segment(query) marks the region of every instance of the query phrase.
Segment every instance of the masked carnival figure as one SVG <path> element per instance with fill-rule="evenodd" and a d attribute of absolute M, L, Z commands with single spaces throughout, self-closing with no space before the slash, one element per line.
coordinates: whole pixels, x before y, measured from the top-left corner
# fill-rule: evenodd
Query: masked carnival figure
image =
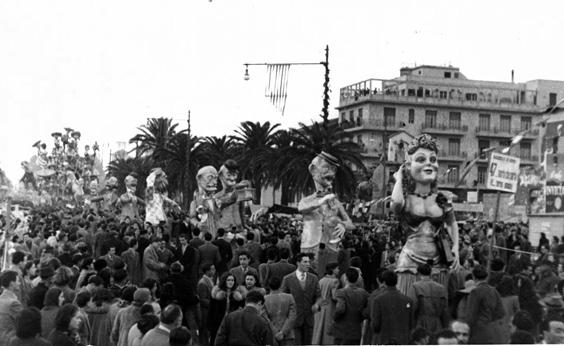
<path fill-rule="evenodd" d="M 437 158 L 438 148 L 434 139 L 428 135 L 424 134 L 416 138 L 407 151 L 408 156 L 405 165 L 401 166 L 394 176 L 396 181 L 392 193 L 392 209 L 400 221 L 400 226 L 407 238 L 400 254 L 396 268 L 398 275 L 398 289 L 403 293 L 415 299 L 413 283 L 417 281 L 417 268 L 418 264 L 432 263 L 436 274 L 438 274 L 438 282 L 447 287 L 449 266 L 454 269 L 458 269 L 458 248 L 459 240 L 458 227 L 455 220 L 452 202 L 446 193 L 442 193 L 437 190 L 438 170 L 439 166 Z"/>
<path fill-rule="evenodd" d="M 146 192 L 145 206 L 146 214 L 145 222 L 148 222 L 155 226 L 162 222 L 166 222 L 165 203 L 177 209 L 180 209 L 179 205 L 165 195 L 167 191 L 168 183 L 166 173 L 160 168 L 154 168 L 146 180 L 147 185 Z"/>
<path fill-rule="evenodd" d="M 66 179 L 67 187 L 70 191 L 71 194 L 76 202 L 78 202 L 83 199 L 84 193 L 84 192 L 81 184 L 73 171 L 67 171 L 66 175 Z"/>
<path fill-rule="evenodd" d="M 101 195 L 98 192 L 98 186 L 97 179 L 92 180 L 90 184 L 91 195 L 90 202 L 94 204 L 97 211 L 111 212 L 115 210 L 115 205 L 119 197 L 117 193 L 118 183 L 117 178 L 111 177 L 106 180 L 104 189 Z"/>
<path fill-rule="evenodd" d="M 228 193 L 218 198 L 216 197 L 218 174 L 216 169 L 212 166 L 205 166 L 198 171 L 197 176 L 198 189 L 190 206 L 190 213 L 189 215 L 192 225 L 199 228 L 202 233 L 208 232 L 215 236 L 219 227 L 222 209 L 236 202 L 237 198 L 235 193 Z"/>
<path fill-rule="evenodd" d="M 215 196 L 217 199 L 225 201 L 226 206 L 221 210 L 221 214 L 218 226 L 228 231 L 232 230 L 232 227 L 236 227 L 238 231 L 242 231 L 244 224 L 244 216 L 245 202 L 251 200 L 252 200 L 252 190 L 249 188 L 251 184 L 247 181 L 242 181 L 238 184 L 237 181 L 239 174 L 239 166 L 237 162 L 230 159 L 225 162 L 220 168 L 219 173 L 219 179 L 222 184 L 222 190 L 218 192 Z M 236 198 L 236 202 L 231 204 L 229 202 Z"/>
<path fill-rule="evenodd" d="M 120 221 L 124 221 L 126 217 L 131 220 L 139 218 L 139 212 L 138 208 L 139 204 L 144 205 L 145 203 L 142 199 L 136 196 L 137 183 L 137 179 L 132 175 L 128 175 L 124 180 L 126 188 L 126 192 L 122 194 L 117 202 L 117 206 L 121 209 L 120 217 Z"/>
<path fill-rule="evenodd" d="M 333 184 L 338 166 L 338 160 L 333 156 L 324 152 L 322 152 L 314 158 L 309 166 L 309 171 L 312 176 L 316 190 L 314 194 L 305 197 L 299 202 L 298 209 L 303 216 L 303 230 L 301 240 L 301 252 L 314 254 L 314 263 L 317 262 L 319 247 L 319 243 L 324 243 L 327 250 L 327 258 L 328 262 L 337 262 L 338 245 L 346 230 L 353 230 L 355 227 L 340 201 L 332 191 Z M 316 269 L 316 263 L 311 266 Z"/>
<path fill-rule="evenodd" d="M 22 169 L 24 170 L 24 174 L 22 178 L 20 179 L 20 183 L 22 184 L 25 189 L 29 189 L 31 186 L 31 189 L 36 190 L 37 190 L 37 186 L 36 181 L 34 175 L 29 166 L 29 162 L 25 161 L 24 160 L 21 164 Z"/>

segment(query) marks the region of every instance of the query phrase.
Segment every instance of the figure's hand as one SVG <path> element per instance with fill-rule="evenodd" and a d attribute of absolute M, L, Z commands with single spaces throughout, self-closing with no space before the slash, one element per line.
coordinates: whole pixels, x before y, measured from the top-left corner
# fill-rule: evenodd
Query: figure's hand
<path fill-rule="evenodd" d="M 284 339 L 284 335 L 281 331 L 275 334 L 275 336 L 276 340 L 278 341 L 282 341 Z"/>
<path fill-rule="evenodd" d="M 317 304 L 313 304 L 311 308 L 311 309 L 314 314 L 320 311 L 320 306 Z"/>
<path fill-rule="evenodd" d="M 254 223 L 255 222 L 262 216 L 266 214 L 268 212 L 268 208 L 266 207 L 262 207 L 253 213 L 252 214 L 250 218 L 250 221 Z"/>
<path fill-rule="evenodd" d="M 235 185 L 235 189 L 242 189 L 247 188 L 251 186 L 250 182 L 247 180 L 242 180 L 242 181 L 238 183 Z"/>
<path fill-rule="evenodd" d="M 329 201 L 336 198 L 336 195 L 332 193 L 327 195 L 326 195 L 319 200 L 319 206 L 320 206 Z"/>
<path fill-rule="evenodd" d="M 346 229 L 343 223 L 338 223 L 335 227 L 334 229 L 333 236 L 338 238 L 342 238 L 344 236 Z"/>

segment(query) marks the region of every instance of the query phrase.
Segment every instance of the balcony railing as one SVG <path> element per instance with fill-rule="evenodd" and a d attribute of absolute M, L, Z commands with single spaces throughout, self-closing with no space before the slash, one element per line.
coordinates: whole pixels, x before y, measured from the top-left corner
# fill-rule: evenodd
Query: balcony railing
<path fill-rule="evenodd" d="M 521 164 L 535 164 L 539 163 L 539 156 L 535 155 L 518 155 L 521 161 Z"/>
<path fill-rule="evenodd" d="M 341 126 L 346 130 L 351 129 L 380 130 L 384 130 L 395 131 L 405 126 L 405 122 L 393 121 L 386 121 L 379 119 L 375 120 L 367 120 L 357 121 L 352 123 L 348 121 L 341 122 Z"/>
<path fill-rule="evenodd" d="M 457 132 L 461 133 L 468 132 L 468 126 L 459 124 L 458 125 L 452 124 L 441 124 L 437 123 L 433 124 L 428 124 L 424 123 L 421 127 L 421 131 L 423 132 L 434 133 L 448 133 Z"/>
<path fill-rule="evenodd" d="M 511 130 L 507 129 L 501 129 L 496 127 L 484 128 L 480 127 L 476 127 L 475 131 L 477 135 L 496 137 L 500 137 L 509 138 L 513 135 Z"/>
<path fill-rule="evenodd" d="M 440 178 L 439 177 L 438 184 L 442 186 L 447 186 L 454 187 L 459 181 L 459 177 L 453 177 L 448 176 Z M 464 187 L 466 184 L 466 180 L 463 180 L 459 186 L 460 187 Z"/>
<path fill-rule="evenodd" d="M 466 160 L 468 156 L 466 152 L 452 153 L 443 151 L 439 151 L 438 156 L 440 161 L 441 160 L 449 160 L 462 161 Z"/>

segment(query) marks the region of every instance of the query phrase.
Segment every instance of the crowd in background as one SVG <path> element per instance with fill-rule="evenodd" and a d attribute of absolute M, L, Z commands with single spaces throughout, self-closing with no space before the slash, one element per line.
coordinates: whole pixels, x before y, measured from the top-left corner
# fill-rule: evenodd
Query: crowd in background
<path fill-rule="evenodd" d="M 405 296 L 396 289 L 395 264 L 404 240 L 396 221 L 384 220 L 360 224 L 340 241 L 338 262 L 327 263 L 322 243 L 316 259 L 300 252 L 301 221 L 293 216 L 267 215 L 246 226 L 243 231 L 219 229 L 215 238 L 192 227 L 179 215 L 169 215 L 168 223 L 152 225 L 128 218 L 121 222 L 111 214 L 60 206 L 56 208 L 36 208 L 29 211 L 25 219 L 13 222 L 8 265 L 0 276 L 0 345 L 240 345 L 347 344 L 508 343 L 564 343 L 564 302 L 562 298 L 564 283 L 564 239 L 542 235 L 538 245 L 528 242 L 528 228 L 526 224 L 491 223 L 468 220 L 460 224 L 460 268 L 450 273 L 448 288 L 434 282 L 435 268 L 430 264 L 420 264 L 414 297 Z"/>

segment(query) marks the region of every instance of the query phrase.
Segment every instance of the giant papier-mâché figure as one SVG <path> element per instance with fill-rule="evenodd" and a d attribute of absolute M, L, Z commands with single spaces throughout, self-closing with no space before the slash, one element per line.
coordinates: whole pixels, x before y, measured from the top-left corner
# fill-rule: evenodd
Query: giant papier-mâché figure
<path fill-rule="evenodd" d="M 236 193 L 230 193 L 218 198 L 215 196 L 217 189 L 218 174 L 216 169 L 212 166 L 204 166 L 197 173 L 198 191 L 194 193 L 194 198 L 190 206 L 190 211 L 189 215 L 192 225 L 199 228 L 201 232 L 209 232 L 215 237 L 220 221 L 222 209 L 236 202 L 237 198 Z"/>
<path fill-rule="evenodd" d="M 437 191 L 438 170 L 439 166 L 437 158 L 438 148 L 437 144 L 431 136 L 424 134 L 417 137 L 407 150 L 408 155 L 406 163 L 400 167 L 394 176 L 396 181 L 391 195 L 391 208 L 397 216 L 400 222 L 400 226 L 407 237 L 396 265 L 396 270 L 398 274 L 398 289 L 403 293 L 414 298 L 415 294 L 413 284 L 417 279 L 417 268 L 419 264 L 432 263 L 438 282 L 446 286 L 448 282 L 448 276 L 449 266 L 454 269 L 458 269 L 458 247 L 459 235 L 452 204 L 452 194 Z"/>
<path fill-rule="evenodd" d="M 139 212 L 138 208 L 139 204 L 144 205 L 145 203 L 142 199 L 136 196 L 137 183 L 137 179 L 133 175 L 128 175 L 124 180 L 126 188 L 126 192 L 120 196 L 116 204 L 121 210 L 120 217 L 120 221 L 123 222 L 127 218 L 131 219 L 130 220 L 139 218 Z"/>
<path fill-rule="evenodd" d="M 324 152 L 322 152 L 314 158 L 309 166 L 309 171 L 312 176 L 316 190 L 312 195 L 307 196 L 300 200 L 298 207 L 299 212 L 303 215 L 303 230 L 301 240 L 301 252 L 314 254 L 314 261 L 317 261 L 318 256 L 319 244 L 324 243 L 327 250 L 327 258 L 328 262 L 337 261 L 338 244 L 346 230 L 353 230 L 355 227 L 340 201 L 333 192 L 333 184 L 338 166 L 338 160 L 333 156 Z M 311 266 L 316 269 L 316 264 Z"/>
<path fill-rule="evenodd" d="M 245 202 L 252 199 L 252 191 L 248 189 L 251 184 L 247 181 L 236 182 L 239 176 L 239 166 L 236 161 L 229 159 L 219 168 L 219 179 L 222 184 L 222 190 L 214 195 L 217 199 L 226 201 L 227 205 L 221 210 L 221 216 L 219 222 L 219 226 L 229 232 L 233 227 L 237 227 L 237 231 L 242 231 L 244 224 L 244 216 Z M 229 201 L 231 201 L 235 198 L 237 199 L 235 203 L 230 204 Z"/>
<path fill-rule="evenodd" d="M 152 170 L 146 180 L 147 186 L 145 200 L 145 210 L 146 212 L 145 221 L 155 226 L 162 222 L 166 222 L 165 204 L 172 206 L 173 208 L 180 209 L 178 204 L 166 196 L 168 184 L 167 174 L 160 168 L 158 167 Z"/>

